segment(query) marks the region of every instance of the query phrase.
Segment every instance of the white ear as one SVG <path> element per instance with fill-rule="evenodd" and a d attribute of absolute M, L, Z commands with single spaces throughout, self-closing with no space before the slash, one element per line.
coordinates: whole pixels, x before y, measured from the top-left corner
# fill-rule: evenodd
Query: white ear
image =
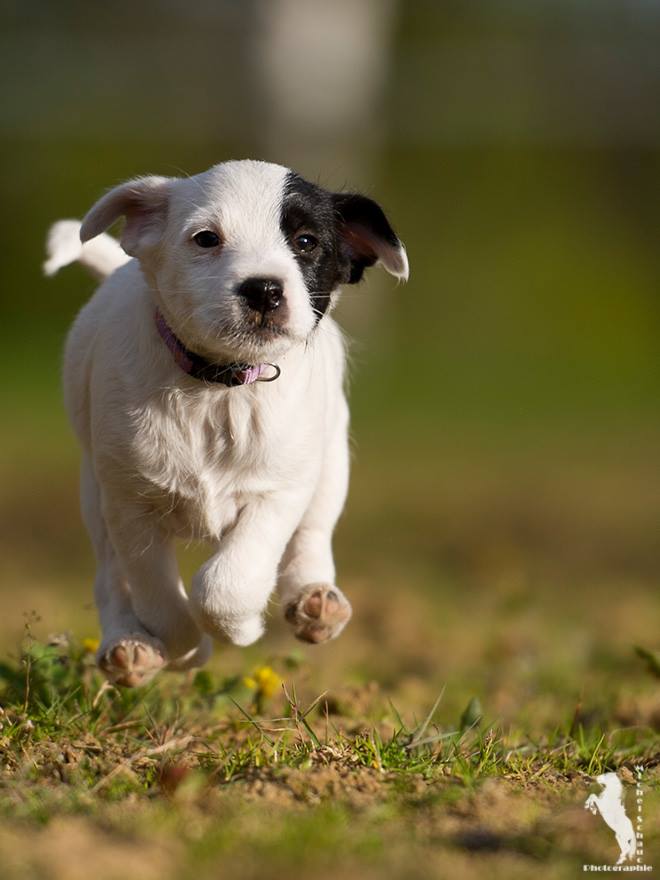
<path fill-rule="evenodd" d="M 93 206 L 83 220 L 80 232 L 80 240 L 84 243 L 102 233 L 120 217 L 125 217 L 126 221 L 120 240 L 122 248 L 131 256 L 139 256 L 145 247 L 156 244 L 162 235 L 167 215 L 167 208 L 172 178 L 150 176 L 132 180 L 118 186 L 111 190 Z"/>

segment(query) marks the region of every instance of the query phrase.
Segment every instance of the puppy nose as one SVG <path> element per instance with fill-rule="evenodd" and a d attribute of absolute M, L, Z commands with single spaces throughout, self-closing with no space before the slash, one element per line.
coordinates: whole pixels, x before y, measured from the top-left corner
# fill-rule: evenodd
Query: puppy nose
<path fill-rule="evenodd" d="M 283 298 L 283 288 L 282 284 L 279 280 L 270 278 L 251 277 L 242 282 L 238 289 L 238 295 L 244 297 L 251 309 L 262 312 L 275 310 L 279 307 Z"/>

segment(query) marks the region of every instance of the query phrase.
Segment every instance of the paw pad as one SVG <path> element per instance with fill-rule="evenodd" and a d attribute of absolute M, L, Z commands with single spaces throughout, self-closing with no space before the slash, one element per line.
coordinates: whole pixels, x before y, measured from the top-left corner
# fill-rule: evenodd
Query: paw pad
<path fill-rule="evenodd" d="M 285 608 L 285 618 L 293 624 L 296 637 L 303 641 L 316 644 L 335 638 L 342 631 L 352 614 L 350 603 L 338 588 L 321 584 L 313 584 L 303 589 L 297 598 Z"/>
<path fill-rule="evenodd" d="M 137 687 L 148 683 L 162 667 L 165 662 L 164 651 L 154 640 L 154 644 L 150 644 L 138 637 L 123 638 L 105 650 L 101 650 L 98 662 L 99 667 L 113 684 L 125 687 Z"/>

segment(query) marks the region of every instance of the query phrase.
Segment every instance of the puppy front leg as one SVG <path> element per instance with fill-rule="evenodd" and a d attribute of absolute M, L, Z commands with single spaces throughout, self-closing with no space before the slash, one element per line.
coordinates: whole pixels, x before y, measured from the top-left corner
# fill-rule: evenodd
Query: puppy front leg
<path fill-rule="evenodd" d="M 284 492 L 252 499 L 243 507 L 235 525 L 219 542 L 217 552 L 200 569 L 193 578 L 191 595 L 192 611 L 200 629 L 218 638 L 225 637 L 236 645 L 247 645 L 257 640 L 264 631 L 263 615 L 269 598 L 276 584 L 278 566 L 288 541 L 308 502 L 309 491 L 306 487 L 304 491 Z"/>
<path fill-rule="evenodd" d="M 285 609 L 285 617 L 292 625 L 297 638 L 312 643 L 324 642 L 339 635 L 351 617 L 352 611 L 349 601 L 335 583 L 335 568 L 332 549 L 332 537 L 335 525 L 344 505 L 348 486 L 349 464 L 348 439 L 348 411 L 344 402 L 342 416 L 337 421 L 331 441 L 328 445 L 316 488 L 309 504 L 286 550 L 277 587 Z"/>

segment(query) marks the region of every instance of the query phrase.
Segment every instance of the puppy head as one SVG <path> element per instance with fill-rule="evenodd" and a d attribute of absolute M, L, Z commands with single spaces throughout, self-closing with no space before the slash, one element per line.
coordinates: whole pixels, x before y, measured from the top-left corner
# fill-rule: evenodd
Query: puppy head
<path fill-rule="evenodd" d="M 122 216 L 126 219 L 120 242 L 127 253 L 138 258 L 158 304 L 171 327 L 190 349 L 214 359 L 256 362 L 280 357 L 292 344 L 306 340 L 333 304 L 340 284 L 359 282 L 366 267 L 379 263 L 389 272 L 404 281 L 409 275 L 405 249 L 379 206 L 367 197 L 349 193 L 332 193 L 306 181 L 285 167 L 254 161 L 225 162 L 191 178 L 146 177 L 132 180 L 111 190 L 87 214 L 80 229 L 83 242 L 95 237 Z"/>

